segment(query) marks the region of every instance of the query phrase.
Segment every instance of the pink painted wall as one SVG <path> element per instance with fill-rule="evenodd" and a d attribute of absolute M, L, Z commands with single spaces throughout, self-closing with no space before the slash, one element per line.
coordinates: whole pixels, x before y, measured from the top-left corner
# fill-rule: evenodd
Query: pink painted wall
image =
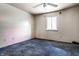
<path fill-rule="evenodd" d="M 3 10 L 1 11 L 0 12 L 3 14 L 0 14 L 0 18 L 1 16 L 0 21 L 0 47 L 2 47 L 14 44 L 20 42 L 31 39 L 32 37 L 33 23 L 33 18 L 30 14 L 20 10 L 14 7 L 10 6 L 7 4 L 0 4 L 0 10 Z"/>
<path fill-rule="evenodd" d="M 28 40 L 31 34 L 31 32 L 30 34 L 31 28 L 29 28 L 30 26 L 30 24 L 25 22 L 23 23 L 19 23 L 19 26 L 13 27 L 9 28 L 11 27 L 5 29 L 2 33 L 4 35 L 5 39 L 6 39 L 5 44 L 9 44 L 19 42 L 24 40 L 28 38 Z"/>

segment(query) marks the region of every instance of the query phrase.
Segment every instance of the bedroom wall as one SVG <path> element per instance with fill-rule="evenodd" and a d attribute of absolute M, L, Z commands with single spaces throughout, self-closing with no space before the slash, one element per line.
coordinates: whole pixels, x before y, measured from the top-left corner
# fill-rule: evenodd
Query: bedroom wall
<path fill-rule="evenodd" d="M 31 39 L 33 37 L 32 33 L 33 35 L 33 28 L 34 30 L 33 26 L 34 22 L 33 24 L 33 16 L 30 14 L 21 10 L 7 4 L 0 4 L 0 47 L 2 47 L 14 44 L 19 42 L 23 42 L 22 41 Z"/>
<path fill-rule="evenodd" d="M 46 14 L 38 15 L 35 16 L 36 26 L 36 32 L 35 37 L 38 38 L 42 38 L 52 40 L 62 41 L 66 42 L 70 42 L 75 41 L 79 42 L 79 6 L 71 8 L 64 10 L 62 10 L 62 14 L 59 14 L 59 12 L 50 13 Z M 57 15 L 58 17 L 58 21 L 57 22 L 58 26 L 57 24 L 58 30 L 59 31 L 47 31 L 46 28 L 46 21 L 45 17 L 48 16 L 54 16 Z"/>

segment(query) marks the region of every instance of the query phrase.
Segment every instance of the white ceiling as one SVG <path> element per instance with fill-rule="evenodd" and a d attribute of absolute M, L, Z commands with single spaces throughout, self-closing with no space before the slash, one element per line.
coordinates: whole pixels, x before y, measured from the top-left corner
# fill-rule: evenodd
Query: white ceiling
<path fill-rule="evenodd" d="M 41 6 L 34 8 L 32 8 L 38 4 L 41 4 L 39 3 L 10 3 L 10 5 L 14 6 L 20 9 L 33 14 L 39 14 L 48 12 L 60 10 L 62 9 L 71 7 L 77 5 L 77 3 L 56 3 L 58 4 L 54 3 L 59 6 L 57 7 L 49 6 L 46 8 L 44 8 Z"/>

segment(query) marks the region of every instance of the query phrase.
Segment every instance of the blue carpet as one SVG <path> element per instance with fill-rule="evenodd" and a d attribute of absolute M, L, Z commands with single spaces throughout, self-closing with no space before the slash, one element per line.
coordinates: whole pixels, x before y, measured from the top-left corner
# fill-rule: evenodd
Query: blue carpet
<path fill-rule="evenodd" d="M 19 43 L 9 46 L 2 48 L 0 48 L 0 56 L 79 56 L 79 45 L 77 45 L 68 43 L 53 41 L 44 40 L 36 39 L 33 39 Z"/>

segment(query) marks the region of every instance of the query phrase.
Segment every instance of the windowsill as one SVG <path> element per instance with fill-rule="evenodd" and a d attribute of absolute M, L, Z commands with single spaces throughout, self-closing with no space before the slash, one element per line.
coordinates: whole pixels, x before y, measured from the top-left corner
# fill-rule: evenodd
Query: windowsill
<path fill-rule="evenodd" d="M 48 31 L 53 31 L 58 32 L 58 30 L 45 30 Z"/>

